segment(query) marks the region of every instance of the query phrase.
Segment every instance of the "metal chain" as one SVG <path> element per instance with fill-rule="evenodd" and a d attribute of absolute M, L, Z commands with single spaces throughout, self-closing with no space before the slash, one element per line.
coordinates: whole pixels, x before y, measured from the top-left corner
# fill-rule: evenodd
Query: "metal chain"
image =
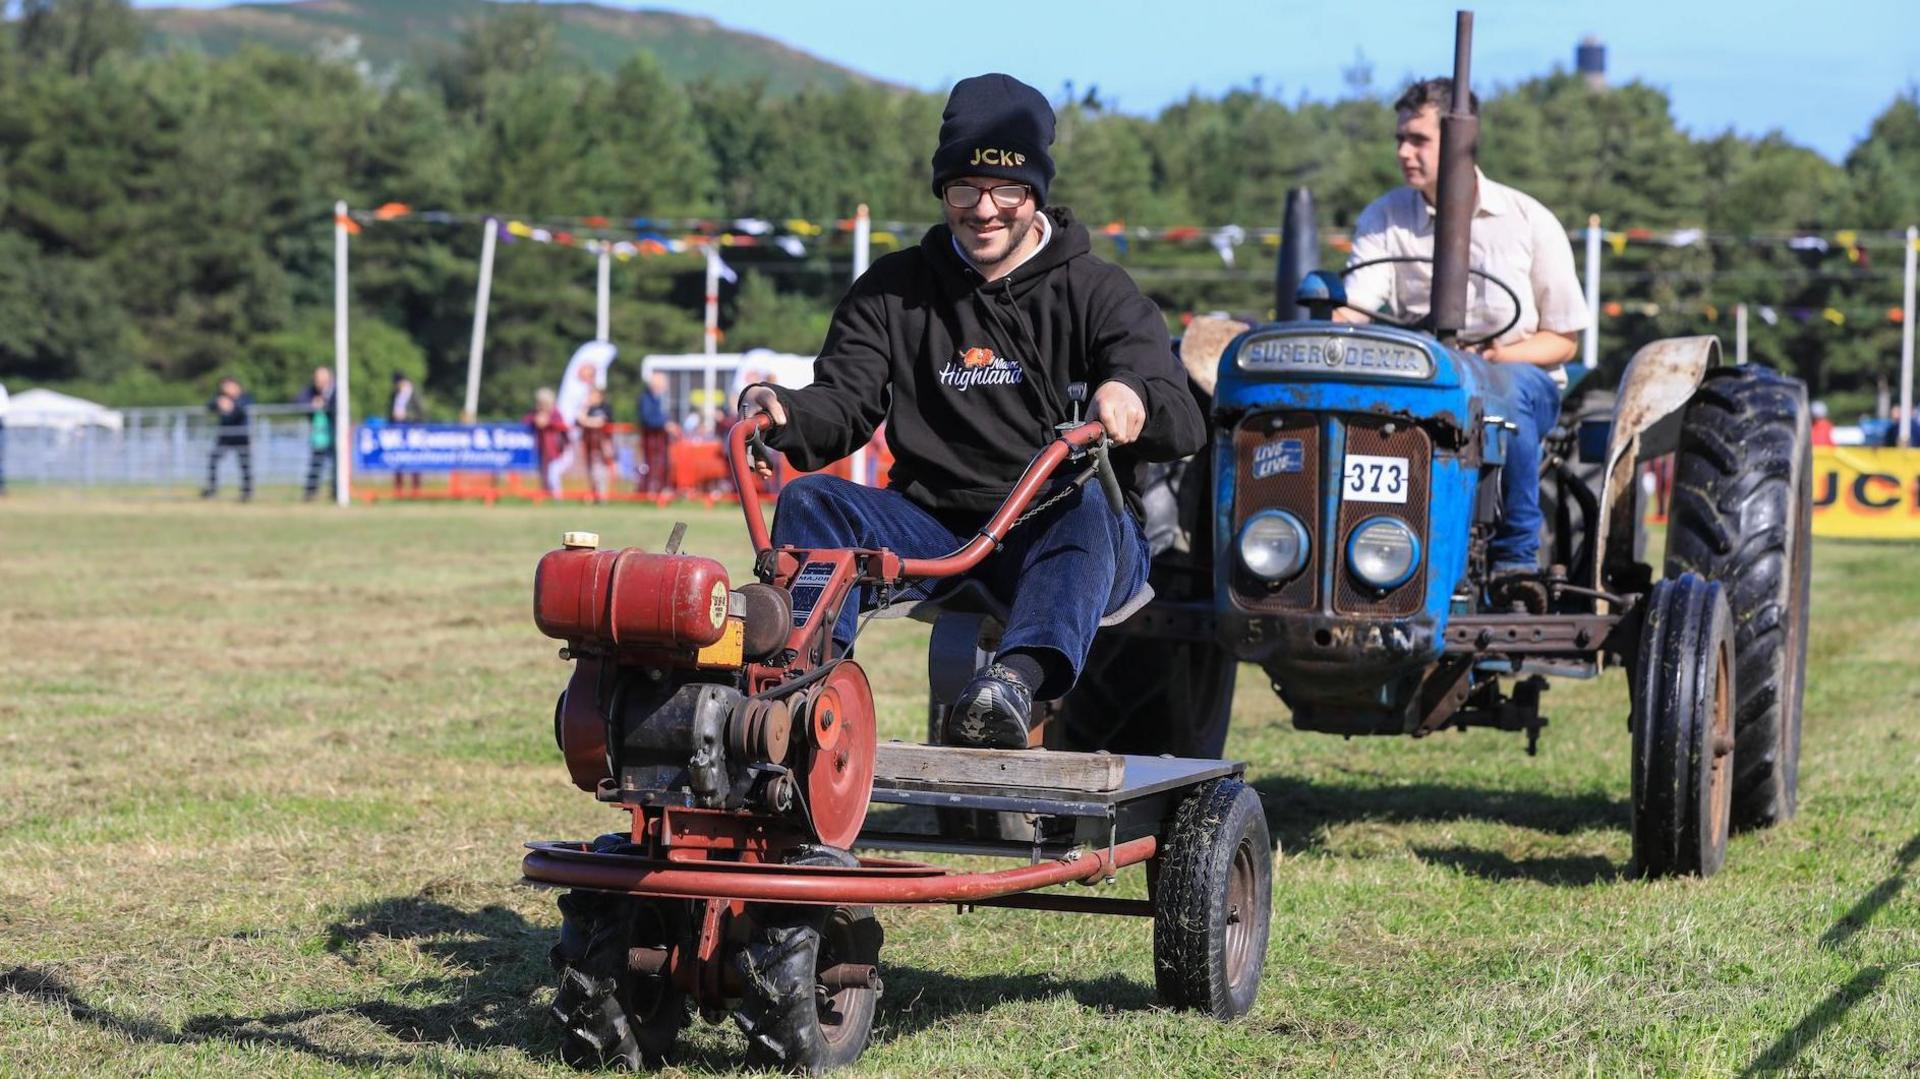
<path fill-rule="evenodd" d="M 1079 489 L 1097 473 L 1098 465 L 1090 467 L 1074 478 L 1064 487 L 1046 500 L 1035 506 L 1031 507 L 1009 526 L 1008 533 L 1045 511 L 1069 496 Z"/>

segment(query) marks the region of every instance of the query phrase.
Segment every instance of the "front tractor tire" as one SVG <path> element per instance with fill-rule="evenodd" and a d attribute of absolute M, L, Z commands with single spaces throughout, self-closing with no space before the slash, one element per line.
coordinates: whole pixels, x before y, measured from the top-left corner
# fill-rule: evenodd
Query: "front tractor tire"
<path fill-rule="evenodd" d="M 1632 846 L 1635 871 L 1643 877 L 1710 876 L 1724 865 L 1731 809 L 1735 683 L 1732 621 L 1722 585 L 1690 573 L 1656 583 L 1646 603 L 1643 627 L 1631 676 L 1632 728 Z"/>
<path fill-rule="evenodd" d="M 1811 567 L 1811 455 L 1806 385 L 1763 367 L 1737 366 L 1712 370 L 1686 408 L 1675 463 L 1665 576 L 1693 572 L 1725 585 L 1734 625 L 1738 694 L 1735 710 L 1732 822 L 1735 828 L 1764 828 L 1791 818 L 1796 811 Z"/>

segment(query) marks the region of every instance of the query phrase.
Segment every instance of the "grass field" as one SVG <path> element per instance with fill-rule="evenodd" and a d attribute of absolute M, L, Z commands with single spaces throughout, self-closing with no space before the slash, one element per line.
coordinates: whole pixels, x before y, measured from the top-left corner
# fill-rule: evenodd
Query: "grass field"
<path fill-rule="evenodd" d="M 565 1074 L 545 1021 L 554 899 L 516 883 L 522 839 L 591 837 L 619 819 L 571 787 L 550 738 L 550 710 L 568 670 L 529 620 L 531 567 L 564 528 L 595 527 L 609 544 L 660 545 L 675 515 L 657 510 L 397 506 L 343 512 L 285 504 L 81 501 L 19 491 L 0 504 L 0 1074 Z M 893 1075 L 1567 1075 L 1902 1074 L 1920 1070 L 1920 906 L 1907 879 L 1920 871 L 1920 552 L 1911 547 L 1823 544 L 1817 548 L 1800 818 L 1774 832 L 1736 837 L 1718 878 L 1646 884 L 1623 876 L 1629 854 L 1624 676 L 1555 685 L 1540 757 L 1495 732 L 1356 742 L 1295 732 L 1256 670 L 1242 678 L 1230 753 L 1249 761 L 1281 850 L 1266 979 L 1254 1014 L 1232 1027 L 1154 1008 L 1146 922 L 1004 911 L 887 911 L 886 993 L 864 1073 Z M 881 696 L 883 737 L 915 737 L 922 719 L 924 629 L 884 623 L 862 648 Z M 733 1028 L 694 1026 L 675 1073 L 708 1076 L 742 1066 Z M 743 567 L 745 547 L 731 511 L 688 510 L 690 547 Z"/>

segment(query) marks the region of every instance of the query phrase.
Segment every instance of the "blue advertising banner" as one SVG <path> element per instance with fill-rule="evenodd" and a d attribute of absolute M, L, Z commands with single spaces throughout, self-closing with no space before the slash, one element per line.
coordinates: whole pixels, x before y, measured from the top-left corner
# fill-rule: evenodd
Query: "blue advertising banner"
<path fill-rule="evenodd" d="M 516 424 L 440 424 L 394 425 L 370 424 L 358 428 L 354 469 L 362 471 L 529 471 L 537 469 L 536 439 L 528 427 Z"/>

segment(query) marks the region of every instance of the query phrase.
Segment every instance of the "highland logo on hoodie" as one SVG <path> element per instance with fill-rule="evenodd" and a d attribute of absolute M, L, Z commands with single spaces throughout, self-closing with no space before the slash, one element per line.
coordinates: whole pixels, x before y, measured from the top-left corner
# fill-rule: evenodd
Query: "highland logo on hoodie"
<path fill-rule="evenodd" d="M 975 385 L 1017 385 L 1024 381 L 1024 372 L 1017 363 L 996 355 L 990 347 L 971 347 L 958 352 L 938 374 L 940 384 L 965 392 Z"/>

